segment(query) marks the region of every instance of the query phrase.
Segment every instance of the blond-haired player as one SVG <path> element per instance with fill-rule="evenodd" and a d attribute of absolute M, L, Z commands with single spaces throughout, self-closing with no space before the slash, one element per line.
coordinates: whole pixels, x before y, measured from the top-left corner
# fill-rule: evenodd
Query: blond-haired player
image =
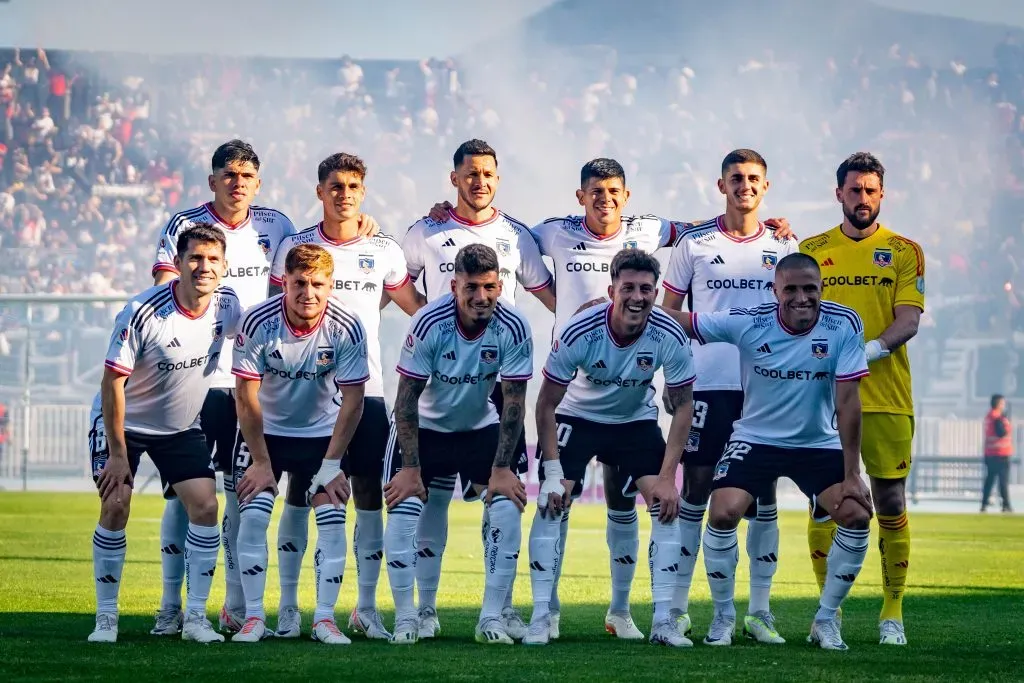
<path fill-rule="evenodd" d="M 854 309 L 862 317 L 871 375 L 862 381 L 863 423 L 862 456 L 868 473 L 878 522 L 884 595 L 880 619 L 880 640 L 881 644 L 906 645 L 901 607 L 910 557 L 910 534 L 906 511 L 905 482 L 910 470 L 914 419 L 909 358 L 905 344 L 916 335 L 924 307 L 925 265 L 921 246 L 876 222 L 884 195 L 884 167 L 872 154 L 860 152 L 849 157 L 838 167 L 836 197 L 843 208 L 844 222 L 825 233 L 802 241 L 801 251 L 816 258 L 822 270 L 825 298 Z M 819 584 L 823 584 L 826 571 L 825 560 L 831 546 L 835 525 L 820 508 L 813 511 L 808 530 L 810 553 Z"/>

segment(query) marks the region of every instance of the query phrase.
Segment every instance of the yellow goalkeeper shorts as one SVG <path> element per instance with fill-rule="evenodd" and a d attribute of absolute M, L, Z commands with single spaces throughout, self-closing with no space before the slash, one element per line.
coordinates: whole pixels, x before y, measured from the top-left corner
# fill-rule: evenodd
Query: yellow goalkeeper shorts
<path fill-rule="evenodd" d="M 862 419 L 862 457 L 867 474 L 871 477 L 882 479 L 905 479 L 910 471 L 914 430 L 914 417 L 905 415 L 886 413 L 864 413 Z"/>

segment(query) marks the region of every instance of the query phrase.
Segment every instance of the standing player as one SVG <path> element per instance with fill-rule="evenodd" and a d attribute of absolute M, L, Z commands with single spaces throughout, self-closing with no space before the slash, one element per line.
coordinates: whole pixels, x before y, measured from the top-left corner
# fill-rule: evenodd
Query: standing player
<path fill-rule="evenodd" d="M 183 503 L 188 519 L 184 550 L 188 583 L 182 639 L 206 643 L 224 641 L 206 619 L 206 604 L 215 569 L 219 543 L 215 476 L 199 423 L 201 408 L 226 337 L 234 336 L 241 314 L 240 303 L 231 289 L 219 286 L 224 268 L 225 237 L 219 229 L 209 225 L 197 225 L 178 232 L 174 265 L 180 277 L 167 284 L 153 287 L 132 298 L 118 316 L 107 353 L 101 390 L 94 404 L 91 418 L 90 447 L 93 474 L 101 497 L 100 518 L 93 537 L 93 560 L 97 602 L 96 628 L 88 638 L 90 642 L 116 642 L 118 627 L 118 596 L 126 552 L 125 528 L 128 520 L 134 477 L 143 451 L 150 456 L 165 483 Z"/>
<path fill-rule="evenodd" d="M 475 244 L 461 248 L 456 256 L 452 294 L 433 301 L 413 317 L 397 369 L 400 375 L 393 422 L 401 459 L 388 468 L 392 475 L 384 490 L 389 511 L 385 541 L 389 577 L 395 604 L 396 616 L 393 644 L 414 644 L 420 636 L 421 620 L 413 598 L 414 572 L 419 559 L 416 547 L 417 524 L 424 509 L 424 499 L 435 494 L 423 485 L 437 477 L 464 476 L 477 497 L 485 490 L 486 567 L 483 606 L 475 634 L 478 643 L 513 644 L 502 614 L 514 577 L 521 542 L 521 513 L 526 501 L 525 488 L 515 470 L 525 410 L 526 383 L 532 375 L 532 334 L 526 318 L 510 306 L 499 301 L 503 286 L 496 252 L 485 245 Z M 500 416 L 489 397 L 500 373 L 504 401 Z"/>
<path fill-rule="evenodd" d="M 550 601 L 558 552 L 563 486 L 568 494 L 581 482 L 587 465 L 593 456 L 615 470 L 616 480 L 626 482 L 621 492 L 632 500 L 639 491 L 648 503 L 652 526 L 649 554 L 654 613 L 650 642 L 675 646 L 693 645 L 678 629 L 670 611 L 679 555 L 677 470 L 692 418 L 692 384 L 695 379 L 689 341 L 681 327 L 664 312 L 653 310 L 661 267 L 651 255 L 636 249 L 620 250 L 611 263 L 610 303 L 589 308 L 572 317 L 553 343 L 536 408 L 538 439 L 542 455 L 542 489 L 530 537 L 530 561 L 535 609 L 524 644 L 545 645 L 550 637 Z M 676 406 L 666 443 L 661 434 L 652 384 L 654 373 L 664 366 L 666 388 Z"/>
<path fill-rule="evenodd" d="M 797 250 L 796 241 L 777 237 L 775 230 L 758 221 L 757 211 L 769 187 L 765 158 L 752 149 L 737 149 L 725 156 L 717 186 L 727 201 L 724 215 L 684 229 L 676 243 L 664 281 L 664 307 L 679 312 L 688 296 L 691 311 L 701 313 L 752 307 L 773 301 L 774 268 L 780 259 Z M 679 580 L 672 610 L 684 635 L 691 631 L 691 622 L 688 612 L 688 598 L 701 541 L 701 528 L 711 490 L 713 471 L 732 432 L 732 424 L 740 418 L 743 401 L 738 350 L 728 343 L 713 343 L 693 349 L 697 371 L 693 423 L 683 456 L 684 482 L 680 514 L 681 550 Z M 774 486 L 757 500 L 756 513 L 748 524 L 746 548 L 750 565 L 750 601 L 742 632 L 763 643 L 785 643 L 776 630 L 769 603 L 770 586 L 777 567 L 779 537 Z"/>
<path fill-rule="evenodd" d="M 845 650 L 837 611 L 860 572 L 867 549 L 871 511 L 870 495 L 860 477 L 861 417 L 859 379 L 868 375 L 862 324 L 854 310 L 822 299 L 821 271 L 813 259 L 797 252 L 778 261 L 775 276 L 776 303 L 718 312 L 689 314 L 692 322 L 680 319 L 700 343 L 726 342 L 739 347 L 744 400 L 742 414 L 714 471 L 708 523 L 704 536 L 705 565 L 716 612 L 704 644 L 730 646 L 735 628 L 734 588 L 738 560 L 736 527 L 745 510 L 780 477 L 790 477 L 809 498 L 819 500 L 839 521 L 834 545 L 827 559 L 828 573 L 809 639 L 827 650 Z"/>
<path fill-rule="evenodd" d="M 905 481 L 910 469 L 914 424 L 910 364 L 905 344 L 916 335 L 924 307 L 925 265 L 922 247 L 877 222 L 884 193 L 884 167 L 872 154 L 858 153 L 847 158 L 838 168 L 836 197 L 845 213 L 843 223 L 823 234 L 801 242 L 801 251 L 814 257 L 822 269 L 826 298 L 856 310 L 864 321 L 867 359 L 872 365 L 872 376 L 864 382 L 863 458 L 870 480 L 878 524 L 883 583 L 883 602 L 880 618 L 880 644 L 906 645 L 902 606 L 910 555 L 910 534 L 906 511 Z M 828 519 L 829 511 L 819 508 L 813 511 L 807 532 L 811 556 L 819 585 L 823 582 L 826 569 L 823 560 L 831 545 L 836 523 Z"/>
<path fill-rule="evenodd" d="M 335 625 L 334 610 L 344 573 L 346 557 L 345 524 L 349 485 L 341 465 L 364 411 L 364 384 L 369 378 L 366 331 L 353 310 L 331 297 L 335 264 L 330 254 L 318 245 L 302 244 L 289 250 L 284 261 L 284 292 L 249 310 L 244 319 L 234 345 L 234 367 L 239 433 L 235 446 L 235 479 L 240 503 L 239 560 L 246 603 L 246 623 L 232 639 L 236 642 L 258 642 L 268 635 L 263 600 L 268 562 L 267 532 L 273 510 L 277 484 L 283 471 L 289 471 L 289 497 L 294 505 L 309 500 L 314 509 L 318 533 L 315 560 L 317 599 L 312 639 L 328 644 L 351 644 Z"/>
<path fill-rule="evenodd" d="M 317 196 L 323 205 L 323 219 L 319 224 L 285 239 L 277 251 L 271 271 L 271 283 L 276 286 L 284 281 L 286 256 L 294 245 L 318 245 L 333 257 L 334 268 L 330 284 L 335 296 L 346 303 L 363 323 L 367 339 L 369 378 L 365 388 L 362 418 L 350 444 L 345 463 L 351 481 L 357 516 L 353 542 L 359 587 L 357 604 L 348 625 L 372 638 L 390 639 L 376 608 L 376 591 L 383 551 L 383 530 L 381 476 L 389 429 L 388 416 L 384 398 L 379 335 L 381 305 L 393 301 L 411 316 L 426 302 L 412 284 L 401 247 L 391 236 L 381 234 L 371 237 L 359 237 L 359 210 L 365 195 L 366 166 L 360 158 L 339 152 L 323 160 L 318 166 Z M 276 636 L 285 637 L 298 636 L 301 626 L 298 605 L 298 585 L 302 559 L 307 543 L 309 510 L 304 499 L 304 486 L 290 484 L 278 535 L 278 556 L 281 581 L 281 598 Z"/>
<path fill-rule="evenodd" d="M 410 228 L 402 244 L 410 274 L 421 282 L 428 301 L 432 302 L 450 294 L 455 253 L 469 244 L 483 244 L 494 250 L 498 258 L 502 300 L 509 305 L 515 304 L 515 290 L 517 281 L 552 311 L 556 310 L 553 282 L 528 228 L 492 206 L 499 181 L 496 152 L 483 140 L 469 140 L 458 147 L 453 158 L 454 167 L 450 179 L 458 194 L 456 207 L 448 210 L 443 221 L 425 217 Z M 417 534 L 418 555 L 416 574 L 421 625 L 420 637 L 431 638 L 441 629 L 436 611 L 436 597 L 440 576 L 442 557 L 446 545 L 448 508 L 454 490 L 455 472 L 448 476 L 425 482 L 430 491 Z M 510 590 L 503 614 L 508 631 L 517 639 L 525 636 L 526 626 L 512 607 Z M 526 470 L 526 438 L 521 436 L 516 448 L 518 469 Z M 498 382 L 491 397 L 499 413 L 502 409 L 503 392 Z M 466 478 L 462 477 L 465 498 L 473 497 Z"/>

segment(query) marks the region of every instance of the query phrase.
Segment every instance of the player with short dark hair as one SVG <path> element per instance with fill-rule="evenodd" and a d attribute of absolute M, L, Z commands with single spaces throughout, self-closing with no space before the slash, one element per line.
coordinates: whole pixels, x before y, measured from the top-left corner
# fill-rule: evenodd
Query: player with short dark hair
<path fill-rule="evenodd" d="M 349 627 L 375 639 L 390 639 L 376 608 L 376 591 L 383 554 L 383 532 L 381 476 L 389 430 L 388 411 L 385 404 L 379 333 L 381 308 L 393 301 L 410 316 L 426 302 L 412 284 L 400 244 L 384 232 L 371 237 L 359 236 L 360 208 L 366 192 L 367 165 L 356 155 L 336 152 L 319 163 L 316 193 L 324 208 L 321 222 L 282 241 L 271 269 L 271 283 L 280 284 L 285 276 L 285 263 L 294 245 L 318 245 L 333 257 L 334 270 L 330 281 L 333 293 L 353 310 L 365 327 L 370 378 L 365 387 L 362 416 L 345 460 L 356 508 L 356 523 L 353 541 L 359 590 L 356 606 L 349 618 Z M 309 509 L 301 495 L 292 495 L 291 488 L 281 517 L 277 539 L 281 595 L 276 636 L 298 637 L 301 627 L 298 594 L 300 570 L 308 538 Z"/>
<path fill-rule="evenodd" d="M 681 327 L 664 312 L 654 309 L 660 266 L 652 256 L 632 247 L 616 254 L 611 264 L 610 303 L 599 304 L 574 315 L 552 343 L 536 408 L 538 442 L 542 460 L 542 486 L 530 537 L 530 560 L 535 608 L 524 644 L 543 645 L 551 639 L 550 607 L 563 508 L 570 504 L 569 497 L 579 494 L 586 466 L 594 455 L 624 483 L 622 494 L 632 499 L 639 491 L 647 502 L 653 525 L 649 549 L 654 613 L 650 642 L 680 647 L 693 644 L 678 630 L 670 611 L 680 551 L 676 473 L 691 421 L 691 385 L 695 379 L 689 341 Z M 664 368 L 666 386 L 678 408 L 673 417 L 667 444 L 658 425 L 652 380 L 658 368 Z"/>
<path fill-rule="evenodd" d="M 735 308 L 747 308 L 774 301 L 774 269 L 779 260 L 799 249 L 796 240 L 778 236 L 776 229 L 758 220 L 758 209 L 770 186 L 765 158 L 753 149 L 737 149 L 724 156 L 718 188 L 725 199 L 725 212 L 713 219 L 684 227 L 676 241 L 665 277 L 663 307 L 681 311 L 686 303 L 693 312 L 711 312 Z M 693 348 L 698 380 L 695 385 L 693 423 L 682 459 L 684 475 L 680 519 L 682 553 L 673 613 L 685 635 L 692 630 L 688 609 L 689 593 L 701 543 L 701 529 L 710 494 L 714 469 L 732 432 L 733 423 L 740 418 L 743 401 L 738 350 L 728 343 L 714 343 Z M 776 628 L 769 601 L 771 582 L 778 565 L 779 535 L 774 485 L 759 498 L 749 514 L 746 545 L 750 568 L 750 598 L 743 628 L 744 634 L 761 642 L 784 643 Z M 666 411 L 674 409 L 666 400 Z"/>
<path fill-rule="evenodd" d="M 435 489 L 425 487 L 431 481 L 460 473 L 478 497 L 486 490 L 483 533 L 486 538 L 484 603 L 475 632 L 476 641 L 488 644 L 513 644 L 503 614 L 515 573 L 521 538 L 521 512 L 526 502 L 525 486 L 516 474 L 525 407 L 526 383 L 532 375 L 532 333 L 525 317 L 503 301 L 499 256 L 484 244 L 469 244 L 455 255 L 451 294 L 431 302 L 414 316 L 396 368 L 401 375 L 394 411 L 393 433 L 399 450 L 387 470 L 391 477 L 384 490 L 389 512 L 385 534 L 386 561 L 395 605 L 395 627 L 392 644 L 413 644 L 420 638 L 422 619 L 413 597 L 417 547 L 417 526 L 427 498 L 435 495 Z M 500 415 L 489 398 L 500 373 L 503 402 Z"/>
<path fill-rule="evenodd" d="M 93 473 L 101 498 L 100 518 L 93 537 L 93 561 L 97 602 L 96 628 L 89 637 L 90 642 L 116 642 L 118 630 L 118 597 L 126 550 L 126 532 L 133 482 L 143 452 L 147 453 L 162 477 L 165 493 L 173 491 L 187 512 L 187 533 L 182 545 L 188 585 L 181 638 L 205 643 L 224 641 L 206 619 L 206 607 L 220 543 L 217 515 L 215 476 L 200 423 L 200 414 L 225 338 L 233 337 L 243 310 L 233 290 L 220 285 L 224 265 L 224 236 L 218 228 L 201 223 L 179 233 L 174 265 L 179 277 L 164 285 L 154 286 L 132 298 L 118 315 L 107 353 L 101 389 L 93 404 L 89 439 Z"/>
<path fill-rule="evenodd" d="M 514 306 L 517 283 L 535 296 L 550 310 L 555 311 L 553 281 L 527 226 L 492 206 L 500 180 L 496 151 L 484 141 L 474 139 L 460 144 L 454 155 L 450 182 L 459 195 L 455 206 L 448 204 L 411 226 L 402 243 L 410 274 L 421 284 L 427 300 L 431 303 L 450 294 L 455 253 L 469 244 L 484 244 L 495 252 L 498 259 L 502 301 Z M 422 629 L 419 637 L 432 638 L 441 629 L 436 609 L 436 598 L 447 535 L 448 507 L 454 491 L 455 479 L 454 475 L 425 483 L 431 492 L 422 515 L 417 535 L 418 553 L 416 580 Z M 525 624 L 512 606 L 511 591 L 503 613 L 507 629 L 517 639 L 526 634 Z M 517 446 L 517 471 L 525 472 L 527 467 L 525 435 Z M 498 381 L 491 399 L 500 413 L 503 393 Z M 461 477 L 464 499 L 474 496 L 466 477 Z"/>
<path fill-rule="evenodd" d="M 917 333 L 925 302 L 925 258 L 919 244 L 877 222 L 884 196 L 884 167 L 875 156 L 861 151 L 844 160 L 837 169 L 835 197 L 843 209 L 844 221 L 827 232 L 800 242 L 801 251 L 812 256 L 822 268 L 826 298 L 855 309 L 864 321 L 867 357 L 873 373 L 863 383 L 863 455 L 866 472 L 870 478 L 879 531 L 883 602 L 879 618 L 880 643 L 899 646 L 907 643 L 901 608 L 910 559 L 910 532 L 906 506 L 906 479 L 911 467 L 914 426 L 914 409 L 910 363 L 906 345 Z M 831 545 L 835 527 L 827 509 L 813 509 L 808 527 L 808 541 L 813 567 L 820 586 L 825 579 L 826 567 L 823 561 Z"/>
<path fill-rule="evenodd" d="M 284 470 L 290 473 L 288 499 L 293 507 L 313 507 L 318 533 L 315 560 L 317 598 L 312 637 L 319 642 L 337 645 L 351 642 L 335 625 L 334 610 L 345 570 L 345 507 L 351 490 L 344 470 L 352 467 L 346 455 L 364 411 L 364 386 L 369 377 L 366 332 L 354 310 L 331 296 L 335 265 L 330 253 L 316 244 L 301 244 L 290 249 L 284 261 L 283 292 L 247 312 L 235 341 L 233 372 L 237 379 L 235 394 L 240 425 L 235 445 L 235 480 L 240 502 L 239 560 L 246 603 L 246 622 L 232 640 L 236 642 L 258 642 L 271 633 L 266 629 L 263 602 L 268 562 L 267 536 L 279 479 Z"/>
<path fill-rule="evenodd" d="M 673 313 L 700 343 L 725 342 L 739 347 L 744 402 L 741 415 L 714 472 L 708 522 L 703 540 L 706 571 L 714 604 L 714 616 L 704 644 L 720 646 L 731 645 L 735 628 L 735 573 L 738 562 L 736 525 L 754 499 L 764 494 L 779 477 L 788 477 L 809 497 L 829 510 L 838 523 L 835 541 L 827 559 L 828 573 L 809 639 L 829 650 L 845 650 L 838 611 L 860 571 L 867 549 L 871 511 L 870 495 L 860 476 L 860 379 L 868 375 L 861 320 L 854 310 L 822 299 L 822 274 L 814 258 L 795 252 L 780 260 L 775 269 L 775 303 L 716 312 Z"/>

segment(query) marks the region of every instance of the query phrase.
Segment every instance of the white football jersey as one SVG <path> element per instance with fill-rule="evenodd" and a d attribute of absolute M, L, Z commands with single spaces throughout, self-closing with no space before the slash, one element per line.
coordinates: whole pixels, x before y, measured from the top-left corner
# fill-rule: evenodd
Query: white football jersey
<path fill-rule="evenodd" d="M 402 249 L 398 242 L 388 235 L 381 233 L 371 238 L 357 237 L 346 242 L 336 242 L 326 236 L 321 223 L 282 240 L 275 256 L 270 277 L 271 283 L 278 286 L 283 284 L 286 257 L 289 250 L 298 244 L 315 244 L 326 249 L 334 259 L 333 290 L 335 297 L 342 301 L 354 311 L 364 326 L 367 342 L 370 378 L 365 389 L 367 396 L 383 397 L 383 383 L 379 334 L 381 316 L 380 309 L 381 296 L 384 291 L 398 289 L 410 280 Z"/>
<path fill-rule="evenodd" d="M 780 318 L 778 304 L 763 304 L 757 308 L 693 314 L 694 337 L 701 343 L 720 342 L 738 346 L 744 400 L 741 418 L 733 426 L 732 439 L 752 443 L 794 448 L 839 448 L 835 402 L 835 383 L 859 379 L 868 375 L 862 321 L 853 309 L 823 300 L 818 321 L 810 330 L 800 333 L 789 330 Z"/>
<path fill-rule="evenodd" d="M 427 301 L 435 301 L 451 293 L 451 281 L 454 276 L 454 258 L 462 247 L 476 243 L 483 244 L 495 250 L 500 266 L 499 275 L 503 284 L 502 300 L 514 305 L 517 280 L 528 291 L 539 291 L 551 285 L 551 275 L 541 259 L 540 252 L 527 226 L 496 210 L 492 218 L 480 223 L 470 223 L 450 210 L 448 220 L 438 223 L 428 217 L 420 220 L 410 228 L 403 242 L 403 248 L 410 275 L 415 279 L 421 280 Z"/>
<path fill-rule="evenodd" d="M 584 216 L 569 216 L 562 218 L 550 218 L 532 229 L 542 254 L 551 258 L 555 268 L 556 290 L 556 316 L 554 330 L 561 330 L 582 304 L 593 299 L 607 296 L 612 260 L 619 251 L 626 248 L 636 248 L 652 254 L 658 249 L 672 244 L 677 230 L 682 225 L 652 216 L 624 217 L 619 230 L 610 236 L 599 236 L 587 228 Z"/>
<path fill-rule="evenodd" d="M 234 336 L 242 315 L 241 304 L 232 289 L 222 286 L 216 290 L 205 313 L 195 319 L 178 305 L 173 292 L 179 284 L 176 278 L 168 283 L 150 288 L 131 299 L 117 316 L 104 364 L 107 368 L 128 377 L 125 386 L 125 430 L 148 435 L 165 435 L 178 433 L 198 425 L 200 412 L 213 378 L 224 340 Z"/>
<path fill-rule="evenodd" d="M 324 437 L 332 434 L 340 407 L 339 387 L 366 383 L 369 378 L 365 330 L 354 311 L 341 302 L 329 298 L 327 309 L 321 319 L 312 329 L 298 332 L 288 323 L 282 293 L 247 311 L 236 337 L 233 352 L 233 374 L 244 379 L 261 380 L 259 395 L 265 434 L 300 437 Z"/>
<path fill-rule="evenodd" d="M 459 326 L 455 297 L 450 294 L 425 306 L 412 319 L 409 331 L 402 348 L 397 372 L 415 379 L 428 381 L 419 401 L 419 424 L 422 428 L 442 432 L 472 431 L 498 422 L 499 418 L 490 396 L 499 374 L 504 381 L 525 381 L 533 377 L 532 334 L 527 318 L 507 304 L 499 302 L 489 323 L 482 333 L 474 339 L 469 339 Z"/>
<path fill-rule="evenodd" d="M 228 268 L 222 283 L 234 289 L 245 310 L 267 299 L 271 264 L 278 246 L 284 238 L 295 233 L 294 225 L 283 213 L 271 208 L 252 206 L 248 216 L 242 223 L 231 227 L 216 214 L 212 202 L 175 214 L 161 232 L 152 273 L 162 270 L 178 273 L 174 265 L 178 235 L 181 231 L 200 223 L 207 223 L 223 229 L 227 245 L 225 257 Z M 234 388 L 234 380 L 231 374 L 231 354 L 222 354 L 212 386 L 218 388 Z"/>
<path fill-rule="evenodd" d="M 684 296 L 689 295 L 691 310 L 697 312 L 725 311 L 734 308 L 749 308 L 776 301 L 774 294 L 774 267 L 783 257 L 799 250 L 797 240 L 775 238 L 775 229 L 760 224 L 757 232 L 745 238 L 736 238 L 724 230 L 724 215 L 714 219 L 684 229 L 675 243 L 663 283 L 666 289 Z M 739 350 L 731 344 L 713 343 L 693 349 L 697 372 L 696 390 L 740 390 Z"/>
<path fill-rule="evenodd" d="M 611 302 L 591 307 L 574 316 L 554 341 L 543 372 L 546 379 L 569 388 L 556 411 L 561 414 L 609 424 L 658 418 L 653 379 L 658 368 L 664 368 L 666 387 L 678 387 L 693 383 L 695 378 L 690 341 L 681 326 L 669 316 L 656 308 L 652 310 L 643 333 L 635 342 L 624 346 L 614 337 L 610 324 Z"/>

